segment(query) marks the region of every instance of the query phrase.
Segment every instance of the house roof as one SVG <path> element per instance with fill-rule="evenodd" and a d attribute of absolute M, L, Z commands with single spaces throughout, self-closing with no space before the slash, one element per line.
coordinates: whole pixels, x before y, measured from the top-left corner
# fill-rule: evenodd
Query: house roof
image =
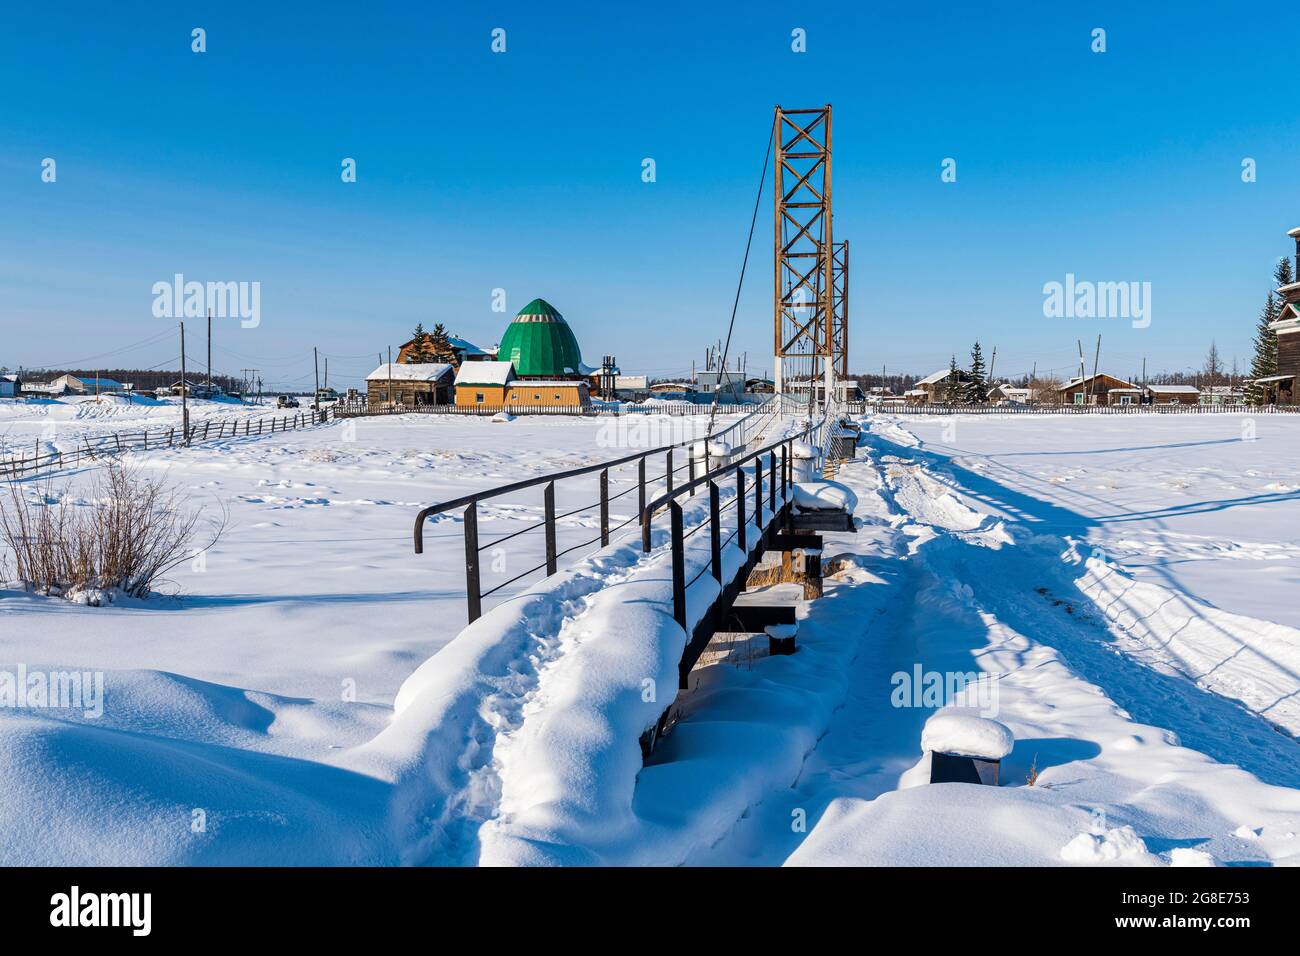
<path fill-rule="evenodd" d="M 1057 387 L 1056 391 L 1063 391 L 1091 381 L 1096 378 L 1108 378 L 1122 383 L 1122 385 L 1132 388 L 1135 384 L 1106 373 L 1099 372 L 1092 375 L 1088 375 L 1083 377 L 1076 377 L 1067 382 L 1062 385 Z"/>
<path fill-rule="evenodd" d="M 433 382 L 445 376 L 452 368 L 451 364 L 441 363 L 383 363 L 366 377 L 366 381 L 383 381 L 392 380 Z"/>
<path fill-rule="evenodd" d="M 1287 375 L 1276 375 L 1258 378 L 1259 379 L 1251 380 L 1255 383 L 1266 383 L 1284 381 L 1295 378 L 1294 374 L 1289 374 Z"/>
<path fill-rule="evenodd" d="M 508 361 L 481 361 L 462 364 L 456 374 L 455 385 L 507 385 L 515 376 L 513 364 Z"/>
<path fill-rule="evenodd" d="M 100 388 L 122 388 L 122 383 L 112 379 L 105 377 L 65 375 L 60 377 L 67 380 L 80 382 L 88 386 L 93 386 L 97 383 Z"/>
<path fill-rule="evenodd" d="M 914 385 L 918 386 L 931 384 L 935 384 L 948 378 L 952 370 L 949 368 L 945 368 L 915 382 Z M 962 369 L 957 369 L 959 376 L 962 374 Z"/>
<path fill-rule="evenodd" d="M 535 376 L 556 377 L 595 372 L 582 363 L 579 345 L 571 329 L 561 314 L 544 299 L 536 298 L 523 307 L 506 330 L 498 347 L 498 358 L 512 362 L 519 376 Z"/>
<path fill-rule="evenodd" d="M 1193 394 L 1199 394 L 1199 389 L 1194 386 L 1181 384 L 1152 384 L 1147 387 L 1151 392 L 1162 393 Z"/>

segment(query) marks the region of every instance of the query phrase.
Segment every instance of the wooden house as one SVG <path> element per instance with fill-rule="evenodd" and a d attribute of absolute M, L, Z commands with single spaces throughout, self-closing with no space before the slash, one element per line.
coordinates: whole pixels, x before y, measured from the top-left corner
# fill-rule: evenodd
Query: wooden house
<path fill-rule="evenodd" d="M 1190 385 L 1162 385 L 1154 384 L 1146 387 L 1152 405 L 1197 405 L 1201 403 L 1200 391 L 1197 387 Z"/>
<path fill-rule="evenodd" d="M 1277 337 L 1277 374 L 1256 381 L 1265 388 L 1266 400 L 1269 404 L 1300 404 L 1300 318 L 1300 273 L 1297 281 L 1278 289 L 1277 293 L 1283 301 L 1277 317 L 1270 327 Z M 1288 236 L 1296 241 L 1296 268 L 1300 272 L 1300 227 L 1288 231 Z"/>
<path fill-rule="evenodd" d="M 484 349 L 458 336 L 449 335 L 448 340 L 453 354 L 444 358 L 447 363 L 457 367 L 466 362 L 481 361 L 489 361 L 495 358 L 495 350 Z M 417 343 L 414 338 L 400 345 L 397 362 L 403 364 L 410 364 Z"/>
<path fill-rule="evenodd" d="M 480 407 L 486 409 L 509 409 L 513 407 L 590 407 L 589 383 L 582 379 L 566 380 L 521 379 L 517 376 L 510 361 L 466 362 L 457 372 L 455 379 L 455 404 L 460 407 Z"/>
<path fill-rule="evenodd" d="M 412 407 L 423 405 L 442 405 L 451 403 L 453 371 L 452 365 L 444 363 L 384 363 L 367 376 L 367 403 L 370 408 L 395 406 Z"/>
<path fill-rule="evenodd" d="M 1077 377 L 1055 388 L 1055 396 L 1060 403 L 1070 405 L 1092 405 L 1111 404 L 1109 394 L 1112 389 L 1119 390 L 1116 398 L 1136 391 L 1140 396 L 1140 391 L 1135 384 L 1104 373 L 1097 373 L 1081 377 Z"/>
<path fill-rule="evenodd" d="M 944 404 L 949 402 L 949 392 L 953 383 L 950 382 L 951 372 L 950 368 L 944 368 L 914 383 L 913 388 L 904 392 L 904 399 L 908 405 Z M 968 373 L 961 369 L 956 370 L 958 393 L 955 401 L 961 401 L 960 388 L 970 381 Z"/>

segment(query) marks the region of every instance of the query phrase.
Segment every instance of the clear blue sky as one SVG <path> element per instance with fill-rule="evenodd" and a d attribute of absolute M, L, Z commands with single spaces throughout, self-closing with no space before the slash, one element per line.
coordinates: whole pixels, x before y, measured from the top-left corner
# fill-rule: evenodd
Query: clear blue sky
<path fill-rule="evenodd" d="M 181 271 L 188 279 L 260 281 L 263 319 L 256 330 L 218 322 L 213 362 L 221 372 L 257 365 L 270 383 L 310 384 L 312 345 L 331 357 L 332 384 L 353 384 L 419 320 L 492 345 L 516 309 L 542 295 L 570 319 L 589 364 L 612 352 L 626 371 L 682 375 L 726 329 L 773 106 L 834 105 L 835 235 L 852 241 L 851 368 L 932 372 L 979 338 L 1003 372 L 1072 368 L 1079 338 L 1088 353 L 1102 332 L 1102 364 L 1117 374 L 1200 365 L 1211 338 L 1245 365 L 1274 260 L 1292 250 L 1284 231 L 1300 224 L 1300 117 L 1293 51 L 1300 11 L 1294 3 L 916 4 L 575 4 L 547 14 L 528 4 L 166 4 L 11 4 L 0 38 L 0 366 L 155 366 L 175 351 L 166 320 L 153 317 L 151 285 Z M 1088 280 L 1152 282 L 1152 323 L 1043 318 L 1041 286 L 1070 272 Z M 771 195 L 765 195 L 732 352 L 748 351 L 750 368 L 771 368 Z M 342 157 L 358 160 L 358 183 L 340 182 Z M 505 288 L 509 315 L 491 312 L 491 290 Z M 206 28 L 208 52 L 191 53 L 190 30 Z M 1092 28 L 1107 29 L 1107 53 L 1090 52 Z M 507 30 L 507 53 L 490 52 L 492 28 Z M 40 181 L 42 158 L 57 159 L 57 183 Z M 943 158 L 957 159 L 958 182 L 940 182 Z M 808 53 L 791 52 L 790 31 L 806 29 Z M 1258 161 L 1258 182 L 1241 182 L 1242 158 Z M 641 182 L 642 158 L 657 160 L 657 183 Z"/>

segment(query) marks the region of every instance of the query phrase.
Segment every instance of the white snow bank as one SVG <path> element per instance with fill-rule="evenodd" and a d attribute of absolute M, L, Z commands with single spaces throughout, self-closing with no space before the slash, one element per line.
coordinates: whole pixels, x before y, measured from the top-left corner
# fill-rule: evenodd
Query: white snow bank
<path fill-rule="evenodd" d="M 1170 865 L 1174 867 L 1215 867 L 1219 864 L 1212 854 L 1192 848 L 1182 847 L 1176 847 L 1170 851 Z"/>
<path fill-rule="evenodd" d="M 924 728 L 921 741 L 922 750 L 974 757 L 990 760 L 1000 760 L 1012 751 L 1014 744 L 1014 736 L 1006 726 L 994 720 L 950 711 L 941 711 L 930 718 Z"/>
<path fill-rule="evenodd" d="M 803 511 L 845 511 L 852 514 L 857 505 L 857 496 L 852 490 L 842 483 L 831 481 L 809 481 L 794 484 L 794 501 L 797 508 Z"/>
<path fill-rule="evenodd" d="M 1060 850 L 1062 860 L 1073 863 L 1127 863 L 1153 865 L 1159 861 L 1148 851 L 1145 843 L 1129 825 L 1107 830 L 1100 833 L 1080 833 Z"/>
<path fill-rule="evenodd" d="M 497 423 L 505 423 L 512 422 L 515 420 L 514 416 L 504 411 L 497 413 L 491 417 L 490 421 Z"/>

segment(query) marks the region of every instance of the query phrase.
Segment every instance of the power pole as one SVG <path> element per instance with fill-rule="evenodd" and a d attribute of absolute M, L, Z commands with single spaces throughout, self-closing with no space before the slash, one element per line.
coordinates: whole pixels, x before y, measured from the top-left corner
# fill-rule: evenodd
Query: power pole
<path fill-rule="evenodd" d="M 1101 336 L 1099 333 L 1097 340 L 1094 363 L 1094 370 L 1092 382 L 1090 384 L 1090 396 L 1095 398 L 1095 392 L 1097 380 Z"/>
<path fill-rule="evenodd" d="M 388 362 L 387 366 L 388 380 L 388 399 L 390 407 L 393 405 L 392 384 L 392 364 L 391 345 L 388 348 Z"/>
<path fill-rule="evenodd" d="M 188 390 L 186 376 L 185 347 L 185 333 L 183 320 L 180 324 L 181 362 L 182 413 L 182 420 L 183 442 L 185 446 L 189 447 L 189 421 L 187 395 Z"/>
<path fill-rule="evenodd" d="M 991 358 L 988 376 L 988 381 L 991 383 L 995 383 L 994 370 L 996 364 L 997 346 L 994 346 L 992 350 Z"/>
<path fill-rule="evenodd" d="M 320 376 L 318 352 L 316 347 L 313 347 L 313 358 L 314 366 L 315 386 L 313 396 L 313 402 L 317 402 L 320 388 Z"/>
<path fill-rule="evenodd" d="M 211 310 L 209 309 L 207 315 L 207 390 L 208 398 L 211 399 L 212 395 L 212 372 L 211 353 L 212 339 Z"/>

